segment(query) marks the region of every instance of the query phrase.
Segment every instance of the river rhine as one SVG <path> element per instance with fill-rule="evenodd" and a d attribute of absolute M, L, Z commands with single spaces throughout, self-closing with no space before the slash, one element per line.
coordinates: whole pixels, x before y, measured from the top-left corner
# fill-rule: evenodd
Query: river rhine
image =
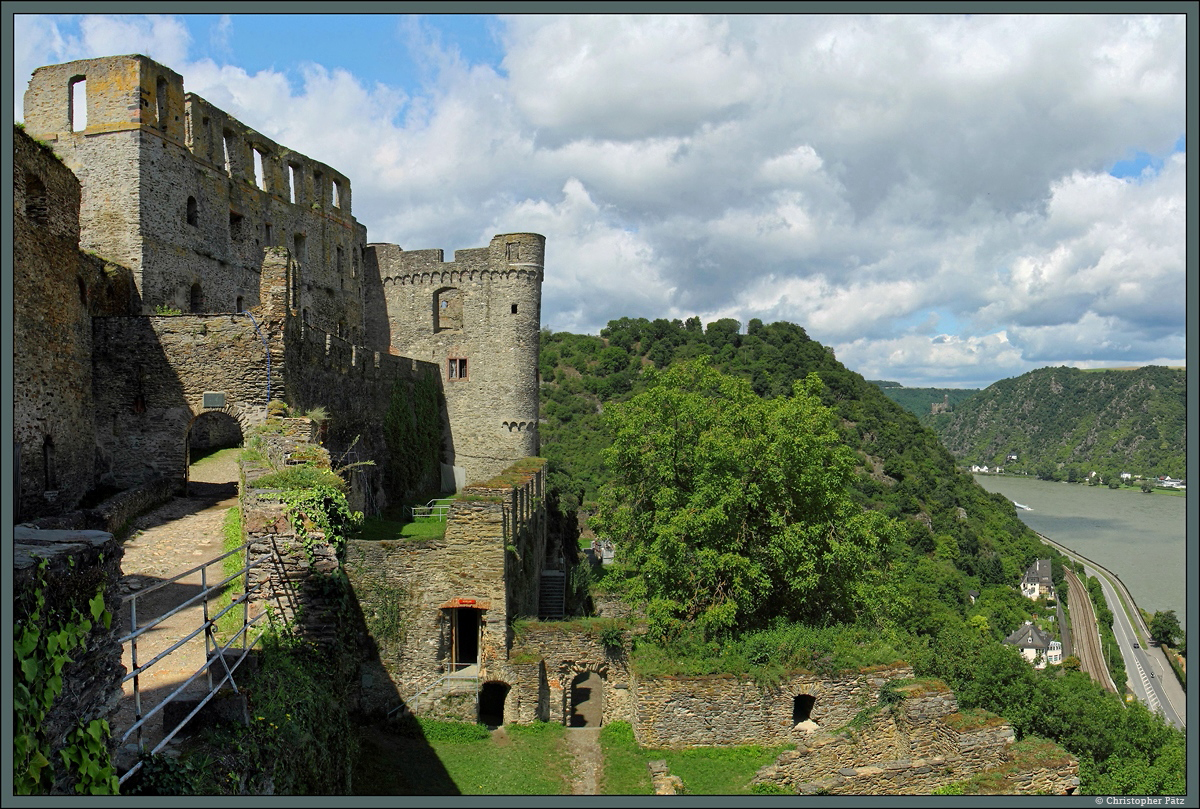
<path fill-rule="evenodd" d="M 1105 487 L 1045 481 L 1032 478 L 976 475 L 975 480 L 988 491 L 999 492 L 1010 499 L 1031 507 L 1031 511 L 1017 509 L 1017 513 L 1029 527 L 1088 558 L 1118 575 L 1131 592 L 1139 607 L 1150 612 L 1174 609 L 1181 623 L 1186 627 L 1186 498 L 1159 493 L 1147 494 L 1132 489 L 1110 490 Z"/>

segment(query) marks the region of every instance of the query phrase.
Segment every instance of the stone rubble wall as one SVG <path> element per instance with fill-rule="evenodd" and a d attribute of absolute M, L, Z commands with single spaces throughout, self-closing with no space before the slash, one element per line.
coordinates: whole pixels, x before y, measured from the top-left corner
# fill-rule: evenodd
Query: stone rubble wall
<path fill-rule="evenodd" d="M 96 427 L 93 421 L 92 314 L 127 312 L 130 306 L 130 271 L 79 251 L 79 210 L 81 193 L 79 181 L 55 156 L 19 128 L 13 128 L 13 344 L 22 348 L 13 354 L 13 440 L 19 459 L 19 489 L 16 493 L 16 517 L 20 522 L 72 511 L 94 485 Z"/>
<path fill-rule="evenodd" d="M 514 669 L 513 694 L 518 694 L 521 705 L 537 703 L 540 707 L 543 691 L 546 697 L 545 712 L 521 721 L 530 721 L 534 718 L 564 724 L 570 722 L 572 682 L 576 676 L 588 672 L 596 672 L 603 679 L 601 725 L 617 721 L 630 721 L 633 717 L 631 690 L 632 676 L 628 666 L 628 655 L 632 645 L 630 631 L 623 631 L 621 649 L 606 649 L 596 632 L 580 628 L 569 620 L 562 622 L 543 622 L 529 621 L 523 624 L 520 638 L 514 641 L 512 655 L 518 659 L 537 658 L 538 663 L 509 667 Z"/>
<path fill-rule="evenodd" d="M 802 694 L 816 697 L 809 717 L 821 728 L 835 728 L 850 722 L 862 708 L 876 703 L 880 687 L 890 680 L 910 678 L 913 671 L 904 663 L 867 672 L 831 677 L 800 673 L 789 675 L 778 685 L 764 688 L 752 681 L 730 675 L 634 677 L 632 684 L 633 724 L 636 738 L 641 746 L 672 748 L 703 745 L 775 745 L 800 741 L 808 734 L 806 730 L 797 730 L 793 718 L 794 698 Z"/>
<path fill-rule="evenodd" d="M 120 683 L 126 671 L 122 663 L 121 633 L 128 630 L 119 590 L 123 547 L 110 533 L 94 531 L 41 530 L 20 525 L 14 529 L 12 601 L 14 628 L 19 628 L 30 615 L 38 582 L 38 564 L 47 560 L 43 590 L 46 600 L 43 614 L 70 614 L 76 608 L 90 620 L 88 603 L 100 589 L 104 592 L 105 608 L 112 616 L 110 629 L 96 621 L 83 649 L 70 650 L 71 661 L 61 671 L 63 688 L 41 726 L 49 745 L 51 765 L 55 774 L 53 794 L 73 794 L 73 778 L 66 772 L 59 752 L 66 744 L 66 737 L 80 724 L 96 719 L 109 720 L 114 715 L 121 697 Z M 114 753 L 117 739 L 108 739 L 110 757 Z"/>
<path fill-rule="evenodd" d="M 243 432 L 265 418 L 268 384 L 267 364 L 263 346 L 249 318 L 239 315 L 187 315 L 179 316 L 93 318 L 92 324 L 96 438 L 97 482 L 127 489 L 155 477 L 165 477 L 181 483 L 186 479 L 188 430 L 196 417 L 215 410 L 236 421 Z M 224 393 L 224 408 L 204 408 L 204 392 Z"/>

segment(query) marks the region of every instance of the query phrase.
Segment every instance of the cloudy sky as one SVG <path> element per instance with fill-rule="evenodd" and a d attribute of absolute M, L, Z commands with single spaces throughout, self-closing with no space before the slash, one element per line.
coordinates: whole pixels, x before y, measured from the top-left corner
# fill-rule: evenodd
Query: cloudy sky
<path fill-rule="evenodd" d="M 594 333 L 618 317 L 787 320 L 800 324 L 853 371 L 914 386 L 978 387 L 1046 365 L 1107 366 L 1185 363 L 1185 17 L 1181 16 L 514 16 L 16 16 L 14 113 L 35 66 L 140 51 L 183 74 L 185 86 L 273 139 L 342 170 L 353 182 L 355 213 L 373 240 L 413 249 L 483 247 L 495 232 L 534 231 L 548 237 L 542 324 L 556 331 Z"/>

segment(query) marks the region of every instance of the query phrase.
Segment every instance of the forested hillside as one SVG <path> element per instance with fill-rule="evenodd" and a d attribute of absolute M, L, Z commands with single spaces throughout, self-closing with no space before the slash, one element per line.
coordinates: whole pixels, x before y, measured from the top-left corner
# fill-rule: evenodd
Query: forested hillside
<path fill-rule="evenodd" d="M 879 387 L 887 397 L 918 417 L 922 424 L 927 424 L 933 414 L 931 404 L 946 404 L 952 409 L 979 392 L 980 389 L 909 388 L 895 382 L 871 380 L 871 382 Z"/>
<path fill-rule="evenodd" d="M 1096 471 L 1107 477 L 1110 472 L 1182 478 L 1186 476 L 1185 447 L 1186 413 L 1185 372 L 1156 365 L 1132 370 L 1096 372 L 1063 367 L 1039 369 L 1019 377 L 1001 380 L 959 406 L 953 413 L 936 416 L 929 422 L 944 444 L 964 464 L 1003 465 L 1008 471 L 1022 471 L 1049 479 L 1075 480 Z M 1009 454 L 1017 454 L 1017 463 L 1005 462 Z"/>
<path fill-rule="evenodd" d="M 1138 703 L 1128 707 L 1074 668 L 1054 665 L 1039 673 L 1001 640 L 1028 619 L 1044 622 L 1054 607 L 1025 599 L 1016 588 L 1026 567 L 1038 557 L 1050 557 L 1059 594 L 1065 592 L 1061 558 L 1019 521 L 1011 502 L 976 485 L 929 429 L 793 324 L 751 321 L 745 335 L 733 319 L 703 324 L 695 317 L 685 321 L 614 320 L 597 336 L 541 332 L 542 452 L 550 461 L 550 484 L 566 511 L 582 504 L 598 534 L 615 541 L 618 564 L 604 571 L 600 586 L 631 601 L 646 616 L 649 633 L 632 652 L 632 665 L 647 673 L 734 673 L 769 680 L 786 668 L 830 672 L 905 658 L 920 675 L 941 677 L 955 690 L 964 709 L 984 708 L 1009 718 L 1019 735 L 1052 738 L 1081 759 L 1082 790 L 1093 794 L 1182 792 L 1184 737 Z"/>

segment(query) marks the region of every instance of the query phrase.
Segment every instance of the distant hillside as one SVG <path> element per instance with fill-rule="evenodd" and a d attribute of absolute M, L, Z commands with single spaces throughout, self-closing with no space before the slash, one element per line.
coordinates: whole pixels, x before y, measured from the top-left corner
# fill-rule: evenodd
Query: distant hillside
<path fill-rule="evenodd" d="M 872 380 L 871 383 L 877 385 L 887 397 L 918 417 L 923 423 L 927 423 L 933 414 L 932 404 L 948 404 L 951 409 L 955 409 L 962 402 L 979 393 L 979 389 L 959 389 L 913 388 L 905 387 L 896 382 Z"/>
<path fill-rule="evenodd" d="M 1093 471 L 1126 472 L 1148 476 L 1167 475 L 1181 478 L 1186 475 L 1185 450 L 1186 414 L 1185 371 L 1149 365 L 1139 369 L 1108 372 L 1090 372 L 1064 367 L 1039 369 L 1019 377 L 1000 381 L 958 406 L 953 413 L 934 416 L 928 422 L 945 445 L 962 463 L 994 465 L 1058 480 Z M 1004 462 L 1009 454 L 1017 454 L 1018 462 Z"/>

